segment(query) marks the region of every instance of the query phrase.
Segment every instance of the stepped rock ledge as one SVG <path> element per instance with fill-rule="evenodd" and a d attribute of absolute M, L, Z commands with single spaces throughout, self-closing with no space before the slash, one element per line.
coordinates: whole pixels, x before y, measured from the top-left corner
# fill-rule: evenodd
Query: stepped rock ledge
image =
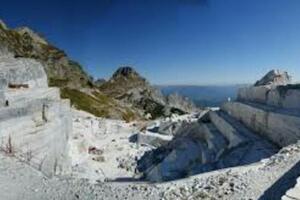
<path fill-rule="evenodd" d="M 70 170 L 70 160 L 68 157 L 68 140 L 72 130 L 70 106 L 69 100 L 60 100 L 60 93 L 58 88 L 49 88 L 46 74 L 42 65 L 38 62 L 32 59 L 20 58 L 15 58 L 2 49 L 0 53 L 0 133 L 1 149 L 5 152 L 11 154 L 28 163 L 33 167 L 38 169 L 48 176 L 52 176 L 56 174 L 62 174 Z"/>

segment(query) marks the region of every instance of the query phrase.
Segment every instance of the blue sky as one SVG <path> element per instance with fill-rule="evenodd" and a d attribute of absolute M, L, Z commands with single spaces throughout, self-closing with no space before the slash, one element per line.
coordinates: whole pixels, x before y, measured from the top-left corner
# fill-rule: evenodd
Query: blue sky
<path fill-rule="evenodd" d="M 132 65 L 145 77 L 155 84 L 198 84 L 202 85 L 213 84 L 252 83 L 270 69 L 277 68 L 289 71 L 296 81 L 300 81 L 300 0 L 294 0 L 98 0 L 72 1 L 54 0 L 50 1 L 30 0 L 24 1 L 10 0 L 1 3 L 0 16 L 10 27 L 25 25 L 45 35 L 48 40 L 67 52 L 69 56 L 83 65 L 88 72 L 95 77 L 109 78 L 112 73 L 121 65 Z"/>

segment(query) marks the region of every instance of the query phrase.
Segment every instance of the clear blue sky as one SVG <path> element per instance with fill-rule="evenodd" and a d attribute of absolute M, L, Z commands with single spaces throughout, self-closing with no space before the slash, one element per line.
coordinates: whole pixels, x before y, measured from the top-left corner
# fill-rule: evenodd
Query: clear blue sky
<path fill-rule="evenodd" d="M 155 84 L 215 84 L 252 83 L 270 69 L 277 68 L 289 71 L 293 76 L 295 80 L 300 80 L 300 0 L 93 0 L 76 0 L 27 1 L 11 0 L 1 2 L 0 17 L 11 27 L 26 25 L 44 34 L 48 40 L 64 50 L 75 60 L 81 63 L 90 74 L 96 77 L 108 78 L 119 65 L 132 65 L 144 76 Z"/>

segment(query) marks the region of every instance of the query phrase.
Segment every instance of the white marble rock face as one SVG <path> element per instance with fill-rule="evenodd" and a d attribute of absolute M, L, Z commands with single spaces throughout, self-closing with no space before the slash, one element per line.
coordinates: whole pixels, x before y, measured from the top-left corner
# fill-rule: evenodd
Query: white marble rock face
<path fill-rule="evenodd" d="M 284 108 L 289 109 L 300 109 L 300 90 L 298 89 L 290 89 L 286 86 L 282 86 L 283 90 L 286 87 L 286 90 L 283 95 L 278 87 L 262 86 L 258 86 L 260 87 L 248 87 L 239 89 L 238 94 L 238 100 L 241 101 L 246 101 L 251 102 L 260 103 L 272 106 Z"/>
<path fill-rule="evenodd" d="M 47 82 L 47 77 L 42 65 L 35 60 L 22 58 L 15 58 L 6 52 L 4 48 L 1 48 L 0 53 L 0 145 L 1 149 L 7 153 L 13 154 L 18 158 L 26 162 L 32 166 L 38 169 L 48 176 L 65 173 L 70 170 L 70 160 L 68 154 L 68 142 L 69 136 L 72 132 L 72 125 L 70 105 L 69 100 L 60 100 L 60 93 L 58 88 L 49 88 Z M 9 85 L 18 86 L 10 89 Z"/>
<path fill-rule="evenodd" d="M 291 76 L 289 76 L 287 72 L 276 69 L 272 69 L 274 70 L 269 71 L 266 75 L 255 83 L 254 86 L 271 85 L 286 85 L 290 83 L 291 83 Z"/>
<path fill-rule="evenodd" d="M 20 58 L 16 59 L 12 57 L 0 57 L 0 78 L 1 82 L 0 88 L 7 88 L 9 84 L 26 84 L 30 87 L 28 88 L 40 87 L 44 88 L 48 87 L 47 82 L 47 76 L 44 70 L 42 65 L 38 62 L 31 59 Z"/>

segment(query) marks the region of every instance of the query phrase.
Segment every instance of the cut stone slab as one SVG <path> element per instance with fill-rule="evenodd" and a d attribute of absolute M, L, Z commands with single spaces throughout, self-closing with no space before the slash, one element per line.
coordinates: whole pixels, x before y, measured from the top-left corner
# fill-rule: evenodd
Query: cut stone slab
<path fill-rule="evenodd" d="M 217 128 L 226 138 L 229 143 L 228 149 L 229 148 L 231 148 L 237 146 L 243 142 L 245 142 L 246 138 L 241 135 L 238 131 L 238 130 L 233 127 L 223 118 L 219 116 L 217 112 L 211 111 L 210 113 L 209 111 L 209 116 L 212 122 Z"/>
<path fill-rule="evenodd" d="M 278 109 L 264 105 L 249 103 L 246 104 L 241 102 L 227 102 L 222 106 L 222 110 L 226 112 L 231 116 L 239 120 L 244 124 L 250 129 L 256 132 L 269 139 L 276 144 L 281 147 L 287 146 L 287 145 L 295 143 L 300 139 L 300 118 L 297 113 L 293 113 L 285 110 Z"/>
<path fill-rule="evenodd" d="M 256 103 L 260 103 L 264 104 L 281 108 L 292 109 L 296 109 L 300 110 L 300 85 L 273 86 L 267 85 L 266 86 L 250 87 L 240 88 L 238 92 L 238 101 L 252 102 Z"/>
<path fill-rule="evenodd" d="M 154 133 L 147 131 L 145 133 L 141 132 L 137 134 L 137 144 L 142 145 L 149 145 L 155 147 L 159 147 L 165 145 L 170 141 L 172 140 L 173 136 L 171 135 L 163 135 L 156 133 Z"/>
<path fill-rule="evenodd" d="M 58 88 L 48 88 L 47 77 L 43 67 L 40 63 L 32 59 L 16 58 L 6 52 L 5 48 L 0 47 L 0 138 L 1 142 L 0 147 L 3 152 L 13 155 L 42 172 L 48 176 L 69 172 L 71 164 L 68 154 L 68 143 L 69 137 L 72 133 L 72 119 L 69 100 L 60 100 L 60 93 Z"/>

